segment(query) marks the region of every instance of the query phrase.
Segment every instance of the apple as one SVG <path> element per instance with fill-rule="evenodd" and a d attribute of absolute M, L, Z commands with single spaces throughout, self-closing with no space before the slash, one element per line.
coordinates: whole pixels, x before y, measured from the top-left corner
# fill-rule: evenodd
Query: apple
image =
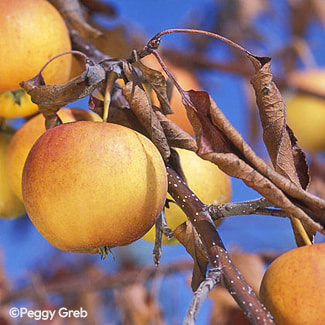
<path fill-rule="evenodd" d="M 292 129 L 296 138 L 298 139 L 298 144 L 305 150 L 312 153 L 323 150 L 325 149 L 325 134 L 324 130 L 325 126 L 325 100 L 310 95 L 297 94 L 287 100 L 286 106 L 287 110 L 287 123 Z"/>
<path fill-rule="evenodd" d="M 47 61 L 54 56 L 62 52 L 71 50 L 71 44 L 68 30 L 64 20 L 58 11 L 50 2 L 42 0 L 0 0 L 0 22 L 1 38 L 0 57 L 2 58 L 0 62 L 0 91 L 13 90 L 18 88 L 21 81 L 30 79 L 36 75 Z M 52 62 L 44 71 L 44 78 L 47 83 L 63 83 L 67 82 L 70 75 L 71 61 L 71 55 L 66 55 Z"/>
<path fill-rule="evenodd" d="M 22 184 L 22 194 L 28 216 L 38 230 L 51 244 L 60 249 L 73 252 L 93 253 L 117 246 L 127 245 L 138 239 L 150 229 L 161 212 L 165 203 L 167 188 L 166 168 L 158 150 L 148 138 L 133 130 L 116 124 L 91 121 L 78 121 L 60 125 L 48 130 L 36 141 L 28 155 L 23 171 Z"/>
<path fill-rule="evenodd" d="M 265 273 L 260 288 L 260 299 L 274 317 L 275 324 L 280 325 L 296 325 L 319 324 L 325 324 L 325 301 L 324 297 L 325 291 L 325 242 L 316 244 L 304 246 L 287 251 L 272 262 Z"/>
<path fill-rule="evenodd" d="M 20 88 L 20 82 L 34 77 L 48 60 L 59 53 L 71 50 L 71 45 L 69 33 L 64 20 L 56 9 L 49 1 L 39 0 L 0 0 L 0 28 L 1 32 L 0 61 L 0 116 L 5 118 L 24 117 L 34 115 L 38 110 L 38 106 L 31 101 L 30 97 L 24 90 Z M 65 55 L 56 59 L 47 66 L 42 74 L 47 84 L 63 84 L 69 81 L 72 57 L 71 55 Z"/>
<path fill-rule="evenodd" d="M 189 186 L 194 193 L 206 204 L 220 204 L 228 202 L 231 200 L 231 182 L 230 177 L 219 169 L 218 166 L 210 162 L 199 157 L 195 152 L 183 149 L 177 148 L 180 159 L 181 165 Z M 173 230 L 179 225 L 186 221 L 187 217 L 180 207 L 175 203 L 171 202 L 168 208 L 165 209 L 166 220 L 169 227 Z M 144 239 L 153 242 L 155 241 L 155 226 L 142 238 Z M 175 238 L 170 239 L 163 237 L 162 244 L 180 244 Z M 167 198 L 172 200 L 171 196 L 168 193 Z M 219 221 L 216 225 L 220 223 Z"/>
<path fill-rule="evenodd" d="M 323 98 L 299 92 L 295 92 L 290 96 L 286 96 L 287 123 L 294 132 L 300 146 L 305 150 L 312 153 L 325 149 L 325 135 L 324 131 L 325 123 L 325 99 Z M 289 76 L 289 82 L 292 86 L 301 88 L 319 95 L 324 96 L 325 74 L 325 69 L 319 69 L 317 70 L 310 70 L 295 72 Z"/>

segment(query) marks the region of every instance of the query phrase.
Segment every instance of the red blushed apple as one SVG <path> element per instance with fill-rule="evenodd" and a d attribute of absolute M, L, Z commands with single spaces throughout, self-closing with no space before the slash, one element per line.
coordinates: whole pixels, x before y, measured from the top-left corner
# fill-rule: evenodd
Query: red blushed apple
<path fill-rule="evenodd" d="M 22 185 L 23 198 L 26 210 L 32 222 L 42 235 L 52 244 L 62 250 L 87 253 L 107 252 L 107 248 L 129 244 L 143 236 L 153 225 L 164 206 L 167 192 L 167 181 L 165 165 L 159 151 L 149 139 L 133 130 L 116 124 L 90 121 L 78 121 L 63 124 L 48 130 L 36 141 L 28 156 L 23 170 Z"/>

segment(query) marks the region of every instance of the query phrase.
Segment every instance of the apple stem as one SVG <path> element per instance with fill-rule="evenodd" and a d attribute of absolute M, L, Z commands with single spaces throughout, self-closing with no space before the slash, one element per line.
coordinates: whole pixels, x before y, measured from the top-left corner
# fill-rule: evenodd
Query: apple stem
<path fill-rule="evenodd" d="M 171 167 L 166 166 L 168 181 L 168 190 L 170 194 L 187 216 L 195 228 L 207 253 L 210 262 L 213 268 L 220 269 L 222 282 L 238 304 L 252 324 L 273 324 L 272 316 L 261 303 L 254 292 L 233 264 L 212 220 L 208 210 L 208 206 L 201 202 L 197 196 L 193 193 L 187 185 Z"/>

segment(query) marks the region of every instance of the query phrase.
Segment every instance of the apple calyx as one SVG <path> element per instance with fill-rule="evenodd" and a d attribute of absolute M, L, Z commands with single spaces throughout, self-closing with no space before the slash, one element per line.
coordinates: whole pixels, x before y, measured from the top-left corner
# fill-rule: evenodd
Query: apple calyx
<path fill-rule="evenodd" d="M 107 258 L 108 257 L 108 253 L 110 253 L 110 254 L 115 261 L 115 257 L 113 253 L 110 248 L 111 247 L 106 246 L 102 246 L 98 248 L 98 253 L 100 254 L 101 258 L 101 260 L 103 260 Z"/>

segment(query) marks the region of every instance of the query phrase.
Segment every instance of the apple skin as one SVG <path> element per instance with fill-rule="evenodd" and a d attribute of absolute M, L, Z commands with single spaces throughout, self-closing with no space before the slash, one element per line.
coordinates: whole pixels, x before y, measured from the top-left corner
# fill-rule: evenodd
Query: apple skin
<path fill-rule="evenodd" d="M 0 134 L 0 180 L 1 178 L 0 187 L 0 218 L 6 219 L 13 218 L 22 217 L 25 213 L 25 209 L 23 204 L 19 198 L 15 194 L 12 190 L 10 186 L 8 178 L 8 174 L 6 166 L 6 155 L 7 151 L 12 135 L 2 132 Z"/>
<path fill-rule="evenodd" d="M 292 249 L 283 254 L 273 261 L 267 270 L 262 281 L 259 295 L 262 302 L 268 309 L 274 317 L 275 324 L 280 325 L 296 325 L 319 324 L 325 324 L 325 258 L 325 243 L 320 243 Z"/>
<path fill-rule="evenodd" d="M 189 186 L 194 193 L 206 204 L 220 204 L 228 202 L 231 200 L 231 182 L 230 177 L 219 169 L 218 166 L 210 162 L 199 157 L 195 152 L 183 149 L 177 148 L 180 159 L 181 165 Z M 166 220 L 169 227 L 173 230 L 178 226 L 187 220 L 187 217 L 180 207 L 175 203 L 171 202 L 168 208 L 165 209 Z M 155 226 L 142 238 L 148 241 L 155 242 Z M 179 241 L 175 238 L 169 239 L 163 236 L 162 241 L 163 244 L 179 244 Z M 171 200 L 173 199 L 168 193 L 167 197 Z M 219 221 L 216 225 L 220 223 Z"/>
<path fill-rule="evenodd" d="M 22 201 L 21 181 L 24 164 L 30 150 L 37 139 L 46 131 L 45 126 L 45 118 L 41 113 L 28 120 L 24 125 L 17 130 L 17 131 L 10 142 L 8 149 L 6 160 L 7 162 L 8 178 L 12 189 L 18 198 Z M 73 108 L 64 108 L 59 110 L 58 115 L 61 119 L 63 123 L 71 122 L 79 120 L 94 121 L 101 121 L 101 118 L 96 114 L 88 110 Z"/>
<path fill-rule="evenodd" d="M 325 100 L 314 96 L 301 94 L 296 94 L 286 100 L 287 116 L 287 124 L 292 128 L 300 146 L 305 150 L 311 153 L 317 152 L 325 149 L 325 134 L 324 130 L 325 126 Z"/>
<path fill-rule="evenodd" d="M 158 150 L 149 139 L 133 130 L 116 124 L 90 121 L 79 121 L 60 125 L 49 130 L 38 139 L 29 153 L 23 170 L 22 191 L 26 210 L 31 220 L 40 233 L 55 247 L 67 251 L 87 253 L 95 253 L 103 246 L 110 248 L 129 244 L 138 239 L 151 228 L 164 206 L 167 192 L 167 179 L 165 165 Z"/>

